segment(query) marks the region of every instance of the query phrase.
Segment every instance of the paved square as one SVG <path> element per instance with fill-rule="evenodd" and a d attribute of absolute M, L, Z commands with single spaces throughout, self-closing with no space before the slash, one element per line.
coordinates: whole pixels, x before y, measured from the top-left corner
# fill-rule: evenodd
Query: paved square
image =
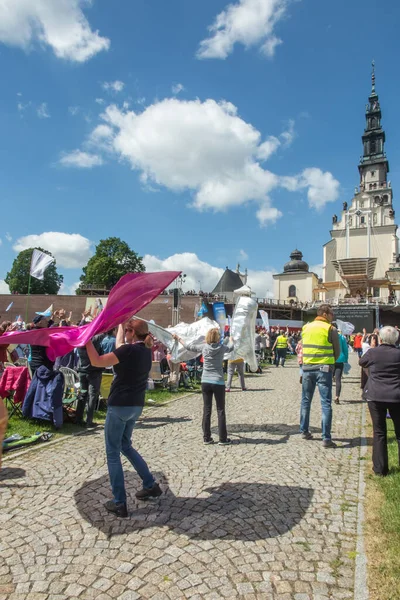
<path fill-rule="evenodd" d="M 162 407 L 149 409 L 134 433 L 134 442 L 159 480 L 166 495 L 149 503 L 137 502 L 133 495 L 140 485 L 135 473 L 125 465 L 131 518 L 119 521 L 106 513 L 102 503 L 110 498 L 102 430 L 85 434 L 5 461 L 0 476 L 0 600 L 63 600 L 69 598 L 108 600 L 153 599 L 157 600 L 234 598 L 280 600 L 337 600 L 353 598 L 360 457 L 361 405 L 355 367 L 353 377 L 344 378 L 343 403 L 334 407 L 333 436 L 340 446 L 334 450 L 323 449 L 320 439 L 320 406 L 318 394 L 313 399 L 311 426 L 315 440 L 303 441 L 298 433 L 300 393 L 297 365 L 293 359 L 285 368 L 270 368 L 267 373 L 247 379 L 250 392 L 233 391 L 227 395 L 228 431 L 235 444 L 229 447 L 202 445 L 201 423 L 202 403 L 200 395 L 191 396 Z"/>

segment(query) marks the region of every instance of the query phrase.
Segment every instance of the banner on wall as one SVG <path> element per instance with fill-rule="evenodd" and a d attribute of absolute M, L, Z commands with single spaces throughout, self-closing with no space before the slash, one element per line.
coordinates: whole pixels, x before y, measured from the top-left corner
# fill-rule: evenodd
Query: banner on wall
<path fill-rule="evenodd" d="M 222 341 L 224 337 L 224 333 L 226 322 L 226 315 L 225 306 L 223 302 L 217 302 L 213 304 L 213 309 L 214 319 L 218 324 L 220 328 L 221 332 L 221 339 Z"/>

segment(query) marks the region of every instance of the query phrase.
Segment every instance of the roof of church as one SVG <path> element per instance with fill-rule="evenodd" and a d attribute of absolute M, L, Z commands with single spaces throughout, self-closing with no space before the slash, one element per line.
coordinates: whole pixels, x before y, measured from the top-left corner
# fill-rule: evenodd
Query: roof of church
<path fill-rule="evenodd" d="M 284 265 L 284 273 L 305 272 L 309 272 L 309 266 L 306 262 L 302 260 L 303 256 L 302 252 L 296 249 L 290 254 L 290 261 Z"/>
<path fill-rule="evenodd" d="M 241 278 L 238 273 L 233 271 L 226 267 L 226 268 L 220 280 L 211 293 L 214 294 L 220 294 L 233 292 L 234 290 L 243 286 L 243 282 Z"/>

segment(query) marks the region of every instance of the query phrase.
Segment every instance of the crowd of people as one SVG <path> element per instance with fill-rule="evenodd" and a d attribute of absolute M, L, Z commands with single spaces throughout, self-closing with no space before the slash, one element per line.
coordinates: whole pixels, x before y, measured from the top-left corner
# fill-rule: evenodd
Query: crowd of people
<path fill-rule="evenodd" d="M 176 390 L 186 368 L 195 366 L 201 374 L 203 405 L 202 431 L 204 444 L 209 445 L 216 443 L 211 434 L 212 405 L 215 398 L 218 421 L 218 444 L 230 445 L 225 408 L 226 393 L 231 393 L 234 373 L 238 373 L 239 384 L 242 391 L 247 391 L 244 360 L 235 354 L 235 346 L 228 329 L 223 337 L 218 327 L 207 332 L 204 345 L 189 344 L 175 334 L 174 339 L 197 356 L 189 363 L 175 363 L 171 357 L 171 350 L 152 337 L 145 321 L 134 318 L 117 328 L 96 336 L 83 347 L 53 361 L 49 359 L 44 346 L 36 345 L 11 349 L 15 356 L 9 354 L 9 348 L 0 344 L 0 369 L 9 360 L 15 361 L 22 354 L 28 358 L 33 381 L 45 375 L 50 378 L 62 365 L 75 369 L 79 372 L 80 392 L 76 409 L 76 422 L 89 428 L 96 427 L 93 418 L 100 391 L 102 373 L 107 369 L 114 375 L 109 395 L 105 429 L 106 454 L 113 499 L 104 505 L 108 511 L 120 517 L 128 515 L 121 454 L 129 460 L 141 478 L 143 485 L 136 495 L 141 500 L 159 496 L 162 491 L 146 463 L 137 450 L 132 447 L 131 437 L 136 423 L 142 412 L 153 362 L 159 363 L 161 372 L 168 374 L 171 388 Z M 300 411 L 300 434 L 305 441 L 314 438 L 310 428 L 310 412 L 315 389 L 319 390 L 322 415 L 322 444 L 324 448 L 335 448 L 336 444 L 332 439 L 332 388 L 335 381 L 335 403 L 340 404 L 343 372 L 347 369 L 349 350 L 360 355 L 362 397 L 367 401 L 373 425 L 373 468 L 376 475 L 385 476 L 389 471 L 386 432 L 386 419 L 388 415 L 392 418 L 398 443 L 400 461 L 400 354 L 398 329 L 391 327 L 384 327 L 369 334 L 365 331 L 345 337 L 335 325 L 333 308 L 326 303 L 318 307 L 316 319 L 300 329 L 256 327 L 254 351 L 260 362 L 264 360 L 278 368 L 284 368 L 288 353 L 296 355 L 300 371 L 300 382 L 302 387 Z M 48 316 L 39 313 L 26 328 L 33 329 L 71 325 L 71 316 L 61 309 Z M 0 337 L 5 332 L 25 327 L 18 318 L 14 323 L 7 321 L 0 324 Z M 7 421 L 4 405 L 0 401 L 0 439 L 4 432 Z M 76 325 L 84 325 L 92 319 L 88 310 Z"/>

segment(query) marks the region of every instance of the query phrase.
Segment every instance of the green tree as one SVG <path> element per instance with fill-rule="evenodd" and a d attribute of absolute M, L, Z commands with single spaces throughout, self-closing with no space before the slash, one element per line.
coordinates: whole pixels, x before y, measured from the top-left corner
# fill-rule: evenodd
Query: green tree
<path fill-rule="evenodd" d="M 133 272 L 145 272 L 145 267 L 140 256 L 130 248 L 127 243 L 116 237 L 111 237 L 100 241 L 95 250 L 95 254 L 89 260 L 87 264 L 83 269 L 83 273 L 80 278 L 81 284 L 88 285 L 88 284 L 105 286 L 109 289 L 114 286 L 123 275 Z M 82 293 L 78 289 L 76 293 Z"/>
<path fill-rule="evenodd" d="M 9 287 L 11 293 L 28 294 L 29 278 L 32 254 L 34 249 L 30 248 L 20 252 L 13 262 L 12 268 L 7 274 L 5 280 Z M 31 276 L 30 294 L 57 294 L 63 281 L 63 275 L 58 274 L 56 266 L 56 260 L 45 271 L 43 280 L 39 280 Z M 53 257 L 51 253 L 41 248 L 36 249 Z"/>

